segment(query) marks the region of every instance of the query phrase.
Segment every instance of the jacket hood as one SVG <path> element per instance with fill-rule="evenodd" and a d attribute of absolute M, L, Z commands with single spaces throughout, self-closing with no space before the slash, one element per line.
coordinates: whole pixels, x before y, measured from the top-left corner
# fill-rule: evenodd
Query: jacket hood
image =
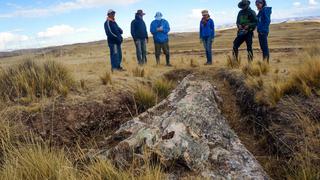
<path fill-rule="evenodd" d="M 271 15 L 272 13 L 272 7 L 264 7 L 263 9 L 267 15 Z"/>

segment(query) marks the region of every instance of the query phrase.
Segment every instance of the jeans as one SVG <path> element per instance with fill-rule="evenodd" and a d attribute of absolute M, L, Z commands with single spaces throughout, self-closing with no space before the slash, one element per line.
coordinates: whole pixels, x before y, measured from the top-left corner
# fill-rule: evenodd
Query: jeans
<path fill-rule="evenodd" d="M 111 66 L 112 70 L 122 69 L 121 68 L 122 56 L 121 44 L 109 44 L 110 52 Z"/>
<path fill-rule="evenodd" d="M 160 63 L 160 59 L 161 51 L 162 50 L 166 56 L 166 64 L 169 65 L 170 65 L 170 56 L 169 43 L 167 42 L 165 43 L 155 43 L 155 54 L 157 63 L 158 65 Z"/>
<path fill-rule="evenodd" d="M 248 60 L 249 62 L 253 61 L 253 51 L 252 47 L 253 41 L 253 32 L 249 32 L 245 34 L 238 34 L 235 40 L 234 39 L 233 53 L 234 57 L 238 60 L 239 48 L 244 42 L 246 42 L 248 54 Z"/>
<path fill-rule="evenodd" d="M 269 62 L 270 56 L 268 44 L 268 33 L 259 33 L 258 35 L 259 39 L 260 47 L 263 53 L 263 60 Z"/>
<path fill-rule="evenodd" d="M 212 49 L 212 45 L 213 41 L 212 37 L 206 37 L 208 38 L 204 38 L 202 39 L 203 43 L 206 53 L 207 60 L 207 64 L 212 64 L 212 55 L 213 57 Z"/>
<path fill-rule="evenodd" d="M 135 40 L 136 49 L 136 53 L 138 61 L 138 64 L 141 65 L 146 64 L 147 62 L 147 58 L 146 43 L 146 39 L 139 39 Z"/>

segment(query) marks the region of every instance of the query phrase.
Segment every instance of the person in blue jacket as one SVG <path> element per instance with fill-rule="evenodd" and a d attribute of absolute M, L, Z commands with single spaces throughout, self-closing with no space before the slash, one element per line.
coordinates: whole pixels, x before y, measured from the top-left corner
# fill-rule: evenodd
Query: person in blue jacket
<path fill-rule="evenodd" d="M 104 26 L 105 32 L 108 38 L 108 45 L 110 50 L 111 68 L 112 71 L 116 70 L 120 71 L 124 71 L 124 70 L 121 66 L 122 58 L 122 54 L 121 45 L 123 41 L 123 36 L 122 38 L 123 31 L 118 25 L 115 21 L 115 16 L 116 12 L 114 10 L 110 9 L 107 14 L 107 19 L 104 24 Z"/>
<path fill-rule="evenodd" d="M 146 14 L 142 11 L 144 10 L 138 10 L 136 14 L 135 15 L 135 19 L 132 21 L 131 26 L 131 34 L 135 43 L 136 47 L 136 53 L 139 65 L 143 65 L 147 63 L 147 55 L 146 44 L 148 41 L 148 35 L 146 25 L 143 19 L 143 16 Z"/>
<path fill-rule="evenodd" d="M 212 63 L 212 45 L 215 35 L 215 27 L 214 22 L 210 17 L 208 10 L 203 10 L 202 13 L 203 18 L 202 19 L 200 23 L 200 38 L 204 46 L 206 52 L 207 62 L 204 64 L 207 65 L 211 65 Z"/>
<path fill-rule="evenodd" d="M 269 64 L 270 56 L 268 42 L 269 28 L 271 21 L 272 8 L 267 6 L 266 0 L 256 0 L 256 5 L 259 11 L 258 16 L 257 14 L 258 21 L 257 28 L 260 45 L 261 49 L 263 53 L 263 60 L 268 62 Z"/>
<path fill-rule="evenodd" d="M 170 31 L 170 27 L 168 21 L 162 18 L 163 16 L 161 12 L 157 12 L 155 16 L 155 20 L 151 23 L 150 32 L 152 33 L 154 41 L 155 47 L 155 55 L 157 64 L 160 64 L 160 60 L 161 50 L 163 51 L 166 56 L 166 65 L 168 66 L 172 66 L 170 63 L 170 59 L 169 42 L 169 38 L 168 34 Z"/>

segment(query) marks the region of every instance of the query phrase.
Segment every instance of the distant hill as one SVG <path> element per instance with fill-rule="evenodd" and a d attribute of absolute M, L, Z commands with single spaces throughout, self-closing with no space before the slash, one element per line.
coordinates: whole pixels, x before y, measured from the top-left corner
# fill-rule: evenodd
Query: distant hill
<path fill-rule="evenodd" d="M 17 56 L 23 54 L 37 54 L 42 55 L 50 52 L 57 53 L 62 53 L 64 52 L 60 52 L 62 48 L 63 49 L 77 45 L 83 46 L 84 45 L 96 45 L 105 44 L 106 42 L 105 40 L 102 40 L 98 41 L 83 43 L 79 43 L 66 45 L 49 47 L 42 48 L 28 49 L 17 50 L 6 52 L 0 52 L 0 59 L 3 58 Z M 289 18 L 277 19 L 273 19 L 272 22 L 273 24 L 284 23 L 300 22 L 311 21 L 320 22 L 320 16 L 310 16 L 306 17 L 297 17 Z M 228 23 L 230 24 L 226 24 L 218 26 L 217 25 L 217 29 L 222 30 L 231 29 L 236 27 L 234 23 Z M 177 37 L 181 36 L 185 36 L 191 32 L 185 33 L 181 32 L 183 33 L 176 33 L 172 34 L 173 37 L 177 36 Z M 124 41 L 128 41 L 132 38 L 129 38 Z"/>

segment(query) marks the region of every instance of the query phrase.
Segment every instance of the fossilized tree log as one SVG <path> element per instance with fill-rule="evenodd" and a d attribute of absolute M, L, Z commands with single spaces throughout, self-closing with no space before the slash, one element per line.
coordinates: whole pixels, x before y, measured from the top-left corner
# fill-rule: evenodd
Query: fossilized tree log
<path fill-rule="evenodd" d="M 220 99 L 215 89 L 209 82 L 201 81 L 196 81 L 192 75 L 185 78 L 171 95 L 165 100 L 157 106 L 145 113 L 123 125 L 114 135 L 108 138 L 109 141 L 114 143 L 110 149 L 100 155 L 120 164 L 126 164 L 131 162 L 134 155 L 141 156 L 143 153 L 142 147 L 146 147 L 156 154 L 162 164 L 167 167 L 173 166 L 177 161 L 190 171 L 198 173 L 204 177 L 215 179 L 268 179 L 268 176 L 253 156 L 241 143 L 238 137 L 230 128 L 221 113 L 218 106 Z"/>

